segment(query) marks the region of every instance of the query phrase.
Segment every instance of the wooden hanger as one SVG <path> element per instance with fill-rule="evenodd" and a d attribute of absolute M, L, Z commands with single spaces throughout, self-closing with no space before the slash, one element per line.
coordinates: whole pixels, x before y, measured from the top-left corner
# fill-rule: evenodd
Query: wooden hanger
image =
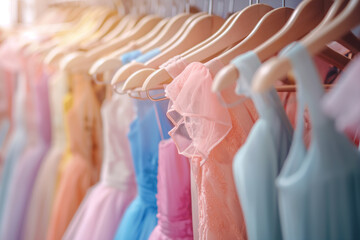
<path fill-rule="evenodd" d="M 343 11 L 327 24 L 324 25 L 304 37 L 300 42 L 307 50 L 311 56 L 314 56 L 323 50 L 327 44 L 340 38 L 360 23 L 360 0 L 350 0 L 346 7 Z M 290 60 L 283 56 L 279 57 L 274 57 L 261 66 L 255 74 L 253 84 L 253 90 L 257 92 L 265 91 L 277 81 L 286 76 L 292 66 Z"/>
<path fill-rule="evenodd" d="M 105 36 L 102 38 L 101 42 L 106 43 L 120 36 L 121 34 L 134 28 L 135 26 L 144 16 L 130 15 L 125 15 L 124 17 L 119 23 L 114 30 L 110 32 Z"/>
<path fill-rule="evenodd" d="M 93 63 L 95 61 L 102 56 L 110 53 L 124 46 L 129 42 L 136 40 L 142 37 L 152 30 L 161 20 L 161 18 L 157 16 L 151 15 L 143 18 L 130 32 L 126 33 L 104 45 L 98 47 L 88 52 L 84 53 L 74 53 L 69 55 L 64 58 L 61 64 L 61 67 L 63 70 L 75 72 L 87 72 Z"/>
<path fill-rule="evenodd" d="M 79 44 L 86 39 L 90 37 L 98 31 L 103 25 L 107 20 L 116 14 L 113 10 L 107 13 L 103 9 L 96 14 L 102 16 L 99 18 L 95 17 L 96 21 L 91 21 L 87 22 L 81 26 L 79 31 L 77 31 L 77 35 L 74 36 L 73 32 L 65 37 L 63 40 L 65 43 L 57 47 L 50 52 L 45 58 L 45 63 L 49 65 L 53 65 L 69 51 L 67 50 L 76 50 L 78 44 Z"/>
<path fill-rule="evenodd" d="M 213 15 L 204 15 L 193 21 L 185 32 L 183 36 L 173 45 L 164 52 L 159 55 L 150 61 L 157 61 L 162 63 L 174 56 L 182 52 L 203 41 L 217 31 L 225 21 L 225 20 L 220 17 Z M 131 86 L 141 87 L 146 78 L 141 78 L 138 76 L 131 76 L 125 83 L 122 90 L 124 91 L 128 90 L 132 88 Z M 150 64 L 145 64 L 150 66 Z M 145 75 L 140 75 L 142 77 Z"/>
<path fill-rule="evenodd" d="M 106 56 L 102 58 L 101 58 L 94 63 L 93 66 L 98 64 L 98 62 L 105 62 L 101 64 L 106 64 L 106 60 L 114 58 L 114 59 L 122 61 L 119 58 L 121 55 L 127 52 L 134 50 L 134 48 L 138 49 L 138 46 L 142 46 L 150 41 L 161 33 L 168 23 L 170 19 L 162 19 L 151 31 L 144 36 L 134 41 L 129 42 L 128 44 L 121 48 Z M 91 72 L 91 70 L 88 71 Z"/>
<path fill-rule="evenodd" d="M 121 22 L 122 17 L 118 15 L 115 15 L 112 17 L 104 23 L 104 25 L 93 35 L 80 44 L 79 48 L 82 50 L 88 50 L 95 46 L 100 40 L 114 29 L 115 29 L 118 24 L 119 26 L 120 20 Z"/>
<path fill-rule="evenodd" d="M 190 16 L 190 14 L 184 13 L 176 16 L 170 19 L 166 25 L 162 30 L 157 36 L 153 38 L 153 40 L 149 39 L 149 43 L 138 49 L 143 53 L 144 53 L 163 44 L 173 36 Z M 102 72 L 116 69 L 120 68 L 123 64 L 121 60 L 118 55 L 118 52 L 110 55 L 106 57 L 100 59 L 95 62 L 90 69 L 89 72 L 90 75 L 97 74 Z M 138 47 L 142 45 L 142 43 L 137 43 Z"/>
<path fill-rule="evenodd" d="M 291 17 L 283 28 L 262 44 L 256 47 L 254 51 L 262 62 L 273 56 L 284 47 L 290 43 L 301 38 L 312 30 L 319 24 L 326 14 L 331 4 L 331 0 L 320 1 L 308 0 L 300 3 L 293 13 Z M 239 77 L 239 73 L 237 68 L 232 64 L 230 64 L 224 68 L 215 76 L 212 88 L 213 91 L 220 91 L 236 82 Z M 239 55 L 237 51 L 229 51 L 226 57 L 222 58 L 223 63 L 227 63 L 237 55 Z"/>
<path fill-rule="evenodd" d="M 215 54 L 236 43 L 248 36 L 255 26 L 263 16 L 273 8 L 267 5 L 263 4 L 256 4 L 247 7 L 238 13 L 228 27 L 212 41 L 208 43 L 200 48 L 188 54 L 183 58 L 184 62 L 188 63 L 195 62 L 202 62 Z M 160 69 L 147 78 L 142 87 L 143 90 L 148 90 L 153 88 L 158 87 L 165 83 L 168 83 L 172 81 L 172 79 L 165 69 Z"/>
<path fill-rule="evenodd" d="M 131 62 L 120 68 L 115 74 L 111 82 L 112 85 L 117 85 L 121 82 L 123 82 L 127 80 L 130 76 L 130 75 L 136 71 L 140 70 L 147 67 L 146 62 L 145 64 L 136 62 Z M 203 11 L 199 13 L 194 14 L 188 18 L 176 34 L 169 40 L 165 43 L 163 45 L 159 46 L 160 51 L 163 51 L 172 46 L 184 33 L 191 23 L 197 19 L 205 14 Z"/>

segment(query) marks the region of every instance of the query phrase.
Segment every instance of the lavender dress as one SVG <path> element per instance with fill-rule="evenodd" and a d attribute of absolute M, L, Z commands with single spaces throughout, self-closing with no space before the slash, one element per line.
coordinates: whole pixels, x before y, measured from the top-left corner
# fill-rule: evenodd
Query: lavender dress
<path fill-rule="evenodd" d="M 34 110 L 31 115 L 26 116 L 32 118 L 33 127 L 29 129 L 29 140 L 31 140 L 28 147 L 15 166 L 13 175 L 10 183 L 8 195 L 6 196 L 5 209 L 0 234 L 0 239 L 14 240 L 19 239 L 22 234 L 23 226 L 31 196 L 34 184 L 39 168 L 50 145 L 51 134 L 50 133 L 50 120 L 48 94 L 48 85 L 47 85 L 49 77 L 45 74 L 38 75 L 37 73 L 41 73 L 41 69 L 35 69 L 33 70 L 38 71 L 33 75 L 28 73 L 28 78 L 31 91 L 30 95 L 33 100 Z M 29 64 L 28 66 L 35 67 L 35 66 Z"/>

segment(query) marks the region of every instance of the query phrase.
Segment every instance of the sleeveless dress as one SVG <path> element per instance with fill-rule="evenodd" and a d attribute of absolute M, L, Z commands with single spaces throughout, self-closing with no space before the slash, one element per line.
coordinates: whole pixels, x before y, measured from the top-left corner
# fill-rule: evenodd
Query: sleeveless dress
<path fill-rule="evenodd" d="M 13 112 L 14 124 L 13 130 L 11 135 L 9 139 L 9 143 L 6 152 L 4 156 L 4 163 L 2 177 L 0 183 L 0 226 L 3 226 L 3 221 L 6 208 L 6 202 L 10 188 L 11 179 L 12 179 L 16 164 L 19 160 L 22 154 L 25 150 L 28 140 L 27 132 L 26 132 L 29 119 L 31 115 L 31 102 L 27 100 L 28 95 L 26 79 L 25 79 L 23 74 L 20 74 L 16 82 L 16 88 L 14 96 Z M 27 118 L 24 116 L 27 115 Z"/>
<path fill-rule="evenodd" d="M 334 122 L 324 115 L 320 106 L 320 101 L 324 93 L 319 76 L 307 51 L 300 43 L 294 43 L 280 54 L 291 61 L 298 88 L 298 125 L 295 131 L 292 145 L 287 159 L 277 181 L 279 193 L 279 205 L 283 236 L 285 240 L 289 239 L 293 240 L 302 239 L 315 240 L 322 239 L 357 239 L 360 235 L 360 156 L 357 150 L 345 136 L 335 130 Z M 308 151 L 304 145 L 303 136 L 304 125 L 302 121 L 305 104 L 308 105 L 310 118 L 312 125 L 310 145 Z"/>
<path fill-rule="evenodd" d="M 101 179 L 96 185 L 89 190 L 81 205 L 64 235 L 63 239 L 75 240 L 90 239 L 106 240 L 107 239 L 112 240 L 115 234 L 118 225 L 126 209 L 134 198 L 136 194 L 136 188 L 135 175 L 127 135 L 130 123 L 133 119 L 134 115 L 132 102 L 128 96 L 114 94 L 111 98 L 102 105 L 102 112 L 104 132 L 104 157 L 102 165 Z"/>
<path fill-rule="evenodd" d="M 172 139 L 168 139 L 160 142 L 159 147 L 159 159 L 157 203 L 158 209 L 158 224 L 150 236 L 149 240 L 158 240 L 185 239 L 192 240 L 193 238 L 191 203 L 190 172 L 189 159 L 179 154 L 178 154 L 176 146 Z"/>
<path fill-rule="evenodd" d="M 254 103 L 259 114 L 259 118 L 253 127 L 245 143 L 237 153 L 234 159 L 233 168 L 234 176 L 240 201 L 244 212 L 248 237 L 251 240 L 271 239 L 276 240 L 281 240 L 282 238 L 278 206 L 277 191 L 275 181 L 281 169 L 286 158 L 291 145 L 292 135 L 293 130 L 284 110 L 276 90 L 273 88 L 266 92 L 261 94 L 251 93 L 251 85 L 254 74 L 261 64 L 257 56 L 254 52 L 248 52 L 232 60 L 232 63 L 239 69 L 240 77 L 237 82 L 236 93 L 240 95 L 246 95 L 250 96 Z"/>
<path fill-rule="evenodd" d="M 63 72 L 58 72 L 51 76 L 49 83 L 49 99 L 51 115 L 51 130 L 52 144 L 50 149 L 46 155 L 40 168 L 35 182 L 31 199 L 29 205 L 22 238 L 29 240 L 45 240 L 55 195 L 56 179 L 59 162 L 64 155 L 66 144 L 66 140 L 64 124 L 64 105 L 63 100 L 67 90 L 67 83 L 66 74 Z"/>
<path fill-rule="evenodd" d="M 69 136 L 68 149 L 65 156 L 61 161 L 59 165 L 60 176 L 58 182 L 58 186 L 55 198 L 46 239 L 56 240 L 62 238 L 68 225 L 73 217 L 86 194 L 87 190 L 99 180 L 101 166 L 102 146 L 102 131 L 100 111 L 100 106 L 90 79 L 80 74 L 75 74 L 70 76 L 73 83 L 73 91 L 66 96 L 65 108 L 70 109 L 65 111 L 65 124 L 67 132 Z"/>
<path fill-rule="evenodd" d="M 50 117 L 48 95 L 48 74 L 44 72 L 40 62 L 35 56 L 31 56 L 26 65 L 30 68 L 27 72 L 31 95 L 29 100 L 33 102 L 34 107 L 31 118 L 33 127 L 29 128 L 30 139 L 32 139 L 24 153 L 16 164 L 11 182 L 9 188 L 10 188 L 7 197 L 6 208 L 4 216 L 3 223 L 0 234 L 0 239 L 20 239 L 22 235 L 25 220 L 35 180 L 40 166 L 50 146 L 51 136 L 50 125 Z"/>
<path fill-rule="evenodd" d="M 354 103 L 359 102 L 360 98 L 358 83 L 359 76 L 360 72 L 360 54 L 358 54 L 349 64 L 341 75 L 339 81 L 329 93 L 325 95 L 322 101 L 322 108 L 327 115 L 335 119 L 336 126 L 338 130 L 347 132 L 359 138 L 360 130 L 360 109 Z"/>
<path fill-rule="evenodd" d="M 245 140 L 252 126 L 257 118 L 257 113 L 251 101 L 245 99 L 242 103 L 229 110 L 220 104 L 216 94 L 212 93 L 211 88 L 213 77 L 223 65 L 219 60 L 214 59 L 205 65 L 198 63 L 192 63 L 188 66 L 179 58 L 173 58 L 173 62 L 163 67 L 170 69 L 169 74 L 176 77 L 166 88 L 166 95 L 170 100 L 168 115 L 175 125 L 170 134 L 177 146 L 179 153 L 191 158 L 191 173 L 197 189 L 192 190 L 192 194 L 196 194 L 195 201 L 197 205 L 193 209 L 197 215 L 198 223 L 193 226 L 198 231 L 194 235 L 196 239 L 247 239 L 246 230 L 241 208 L 237 195 L 232 170 L 232 161 L 235 154 Z M 223 95 L 230 101 L 237 97 L 232 90 Z M 170 74 L 172 69 L 175 69 L 174 74 Z M 180 70 L 186 65 L 185 71 Z"/>
<path fill-rule="evenodd" d="M 151 233 L 157 225 L 157 207 L 156 202 L 157 186 L 159 143 L 162 139 L 169 139 L 167 132 L 171 128 L 171 124 L 166 117 L 166 112 L 168 101 L 155 102 L 155 104 L 148 100 L 135 100 L 137 114 L 137 118 L 133 121 L 130 128 L 129 137 L 134 164 L 137 184 L 138 188 L 138 195 L 133 201 L 127 209 L 120 223 L 114 239 L 119 240 L 124 239 L 129 240 L 148 239 Z"/>

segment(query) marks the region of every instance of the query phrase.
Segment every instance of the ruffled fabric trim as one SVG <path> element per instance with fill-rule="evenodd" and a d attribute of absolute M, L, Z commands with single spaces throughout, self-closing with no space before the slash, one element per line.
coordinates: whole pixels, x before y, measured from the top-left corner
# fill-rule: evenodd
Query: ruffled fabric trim
<path fill-rule="evenodd" d="M 167 115 L 175 126 L 169 133 L 173 139 L 177 146 L 179 153 L 189 158 L 201 157 L 201 165 L 205 162 L 213 148 L 219 144 L 226 136 L 232 128 L 231 118 L 228 110 L 219 103 L 216 94 L 211 92 L 212 75 L 209 69 L 200 63 L 192 63 L 166 87 L 165 94 L 170 100 Z"/>

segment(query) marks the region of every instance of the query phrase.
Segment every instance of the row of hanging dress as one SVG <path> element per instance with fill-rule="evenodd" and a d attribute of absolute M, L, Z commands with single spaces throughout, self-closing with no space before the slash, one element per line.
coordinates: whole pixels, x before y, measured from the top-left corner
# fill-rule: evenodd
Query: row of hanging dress
<path fill-rule="evenodd" d="M 347 93 L 346 81 L 323 99 L 324 92 L 321 85 L 328 71 L 328 65 L 311 58 L 302 45 L 297 43 L 287 47 L 280 55 L 290 57 L 298 86 L 297 93 L 277 93 L 274 88 L 262 94 L 252 93 L 251 86 L 254 74 L 262 64 L 254 52 L 247 52 L 231 61 L 241 73 L 236 85 L 219 93 L 211 92 L 214 77 L 224 66 L 220 59 L 214 58 L 206 63 L 186 63 L 181 56 L 174 57 L 161 66 L 174 80 L 159 92 L 169 99 L 160 101 L 140 100 L 118 95 L 106 96 L 103 86 L 95 84 L 88 75 L 62 72 L 56 69 L 49 69 L 37 61 L 36 56 L 27 57 L 19 50 L 12 53 L 23 64 L 12 70 L 20 75 L 14 78 L 17 84 L 11 120 L 14 124 L 5 152 L 0 203 L 1 238 L 8 239 L 245 239 L 356 239 L 360 216 L 358 209 L 359 190 L 359 152 L 346 136 L 335 129 L 334 122 L 323 113 L 322 108 L 335 118 L 338 129 L 342 130 L 352 124 L 353 135 L 357 112 L 340 108 L 331 113 L 328 101 Z M 156 49 L 142 55 L 136 50 L 120 56 L 124 64 L 132 60 L 142 63 L 161 53 Z M 354 67 L 350 66 L 341 76 L 354 75 Z M 349 114 L 350 123 L 341 119 L 342 113 Z M 356 93 L 349 91 L 348 99 L 356 99 Z M 1 46 L 3 51 L 9 48 L 10 41 Z M 324 70 L 319 77 L 316 69 Z"/>
<path fill-rule="evenodd" d="M 262 234 L 276 238 L 281 237 L 278 209 L 274 180 L 281 169 L 290 148 L 292 129 L 277 95 L 273 90 L 263 96 L 252 96 L 255 108 L 249 99 L 241 96 L 241 102 L 232 112 L 220 103 L 240 100 L 233 92 L 222 94 L 222 101 L 210 91 L 212 78 L 223 65 L 215 59 L 207 64 L 194 63 L 187 66 L 180 58 L 176 57 L 163 66 L 175 79 L 165 90 L 171 102 L 167 111 L 167 101 L 154 104 L 148 101 L 135 100 L 137 116 L 130 128 L 129 138 L 134 159 L 140 159 L 143 153 L 154 161 L 134 162 L 138 185 L 138 196 L 126 211 L 123 218 L 124 211 L 134 197 L 135 191 L 131 162 L 124 166 L 125 162 L 113 159 L 130 159 L 129 153 L 125 154 L 127 148 L 123 144 L 121 149 L 117 148 L 116 139 L 122 136 L 126 140 L 126 130 L 117 134 L 106 134 L 120 128 L 114 113 L 119 112 L 119 121 L 128 127 L 132 118 L 132 105 L 128 98 L 115 95 L 103 105 L 104 136 L 106 145 L 101 177 L 100 182 L 88 192 L 83 203 L 77 202 L 80 206 L 64 237 L 68 239 L 82 239 L 87 236 L 111 237 L 121 223 L 115 236 L 119 239 L 130 236 L 130 229 L 134 229 L 132 235 L 133 239 L 152 238 L 156 239 L 165 232 L 170 236 L 175 233 L 180 236 L 192 238 L 192 231 L 189 182 L 190 178 L 183 177 L 190 172 L 186 158 L 176 153 L 176 146 L 180 153 L 190 158 L 195 182 L 198 202 L 193 209 L 198 213 L 199 235 L 203 239 L 226 236 L 246 239 L 246 231 L 250 238 L 261 239 Z M 244 75 L 239 81 L 236 93 L 241 94 L 249 92 L 248 88 L 252 74 L 260 64 L 252 52 L 238 58 L 234 62 Z M 89 84 L 79 75 L 70 96 L 63 93 L 65 105 L 55 100 L 60 109 L 65 107 L 65 115 L 70 113 L 73 102 L 84 103 L 81 97 L 83 93 L 93 93 Z M 74 129 L 66 131 L 69 139 L 73 139 L 75 145 L 80 129 L 92 136 L 88 131 L 93 128 L 85 125 L 78 127 L 78 123 L 89 118 L 81 118 L 77 122 L 73 116 L 66 124 Z M 175 226 L 169 215 L 176 207 L 170 204 L 187 196 L 187 201 L 179 201 L 177 205 L 186 204 L 182 208 L 184 219 L 178 220 L 179 224 Z M 236 184 L 247 224 L 243 222 L 241 209 L 233 187 L 229 183 L 233 182 L 231 171 L 233 171 Z M 185 187 L 177 193 L 185 195 L 177 197 L 166 176 L 170 179 L 180 179 L 179 186 Z M 67 137 L 56 133 L 61 127 L 61 123 L 54 123 L 54 143 L 57 135 L 61 140 Z M 172 128 L 165 116 L 165 112 L 175 127 L 169 133 L 173 140 L 167 140 L 166 128 Z M 260 140 L 255 140 L 257 133 L 265 143 L 261 151 L 256 151 Z M 153 155 L 146 152 L 154 138 L 160 139 L 152 147 Z M 246 163 L 247 156 L 264 161 L 259 163 Z M 54 85 L 65 77 L 58 73 L 52 80 Z M 108 207 L 119 206 L 118 215 L 114 215 L 114 208 L 106 208 L 105 201 L 110 201 Z M 180 164 L 175 173 L 169 161 L 173 157 L 174 164 Z M 26 229 L 30 236 L 35 234 L 30 223 Z M 52 168 L 52 179 L 56 182 L 56 168 Z M 270 193 L 274 202 L 266 201 L 253 203 L 268 198 Z M 233 170 L 231 159 L 240 147 L 239 153 L 235 157 Z M 87 175 L 85 179 L 86 189 L 91 185 Z M 113 190 L 118 191 L 113 200 L 109 197 Z M 75 108 L 77 116 L 80 109 L 84 110 L 83 104 L 79 104 L 82 108 Z M 65 147 L 54 144 L 54 151 Z M 223 211 L 227 211 L 227 220 L 222 219 Z M 223 157 L 230 153 L 228 165 Z M 214 181 L 209 184 L 209 174 L 214 177 Z M 198 88 L 196 98 L 190 96 Z M 299 114 L 298 122 L 302 122 L 303 115 Z M 154 173 L 159 168 L 164 175 Z M 258 172 L 259 168 L 272 173 Z M 265 163 L 275 165 L 262 168 Z M 224 208 L 214 208 L 224 203 Z M 222 201 L 224 194 L 228 202 Z M 158 176 L 159 183 L 153 183 Z M 82 179 L 74 181 L 83 184 Z M 158 204 L 155 197 L 158 190 Z M 272 161 L 268 161 L 270 156 L 274 156 Z M 73 148 L 68 154 L 77 151 Z M 269 139 L 264 137 L 268 131 Z M 59 162 L 55 156 L 52 161 Z M 273 126 L 266 131 L 267 125 Z M 98 216 L 104 213 L 104 219 Z M 116 164 L 121 164 L 118 171 Z M 128 169 L 128 176 L 123 169 Z M 61 219 L 67 215 L 60 214 Z M 299 132 L 303 129 L 300 123 Z M 266 152 L 267 147 L 272 154 Z M 180 212 L 173 211 L 176 216 Z M 231 229 L 223 229 L 225 225 Z M 179 178 L 173 177 L 179 173 Z M 82 93 L 76 95 L 77 90 Z M 230 178 L 224 180 L 225 175 Z M 237 130 L 234 135 L 230 133 Z M 109 191 L 107 196 L 105 188 Z M 74 100 L 75 95 L 79 100 Z M 162 164 L 158 166 L 157 161 Z M 184 171 L 182 175 L 180 169 Z M 152 180 L 147 179 L 152 176 Z"/>

